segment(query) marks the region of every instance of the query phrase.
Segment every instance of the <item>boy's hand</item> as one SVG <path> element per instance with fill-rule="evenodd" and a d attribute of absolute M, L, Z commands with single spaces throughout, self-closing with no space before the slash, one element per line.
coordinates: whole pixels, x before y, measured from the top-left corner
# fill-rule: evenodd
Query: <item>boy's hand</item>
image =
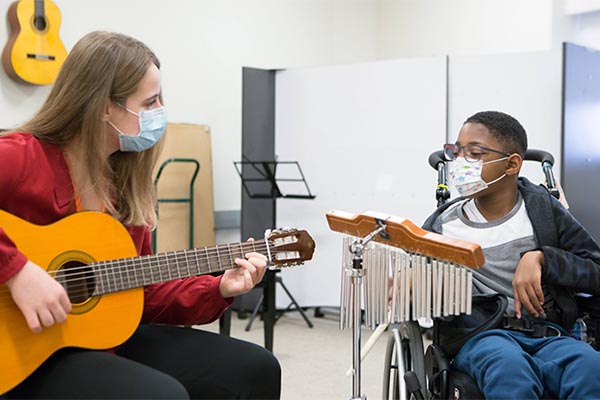
<path fill-rule="evenodd" d="M 513 278 L 512 284 L 515 302 L 515 311 L 517 318 L 521 318 L 521 308 L 524 307 L 532 316 L 537 317 L 544 312 L 543 306 L 544 298 L 541 286 L 541 275 L 544 258 L 543 251 L 537 250 L 525 253 L 519 262 Z"/>

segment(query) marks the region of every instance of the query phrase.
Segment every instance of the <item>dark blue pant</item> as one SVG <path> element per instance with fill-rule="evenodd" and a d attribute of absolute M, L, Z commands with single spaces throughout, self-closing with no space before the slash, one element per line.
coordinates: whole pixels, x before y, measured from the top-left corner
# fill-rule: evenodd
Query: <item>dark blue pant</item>
<path fill-rule="evenodd" d="M 471 338 L 462 348 L 456 357 L 454 363 L 454 367 L 465 372 L 474 378 L 486 399 L 540 399 L 545 388 L 550 392 L 562 399 L 597 399 L 600 394 L 600 352 L 596 352 L 590 345 L 567 336 L 542 338 L 532 338 L 521 332 L 496 329 L 484 332 Z"/>

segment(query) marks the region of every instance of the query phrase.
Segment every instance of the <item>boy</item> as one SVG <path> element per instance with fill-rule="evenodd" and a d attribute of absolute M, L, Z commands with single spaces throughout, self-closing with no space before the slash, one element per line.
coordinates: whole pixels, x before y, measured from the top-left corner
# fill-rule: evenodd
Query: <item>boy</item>
<path fill-rule="evenodd" d="M 462 197 L 439 208 L 425 223 L 424 228 L 449 236 L 478 243 L 483 247 L 486 264 L 474 273 L 474 291 L 478 294 L 502 294 L 508 298 L 508 308 L 502 327 L 477 334 L 465 343 L 453 361 L 453 367 L 472 376 L 487 399 L 501 398 L 526 399 L 541 398 L 544 389 L 561 398 L 596 398 L 600 392 L 600 385 L 595 368 L 600 364 L 600 354 L 587 344 L 567 335 L 577 316 L 576 307 L 572 296 L 574 292 L 600 293 L 600 247 L 573 216 L 543 188 L 518 177 L 527 147 L 526 131 L 516 119 L 502 112 L 489 111 L 478 113 L 468 118 L 461 129 L 456 143 L 443 146 L 446 158 L 451 161 L 448 165 L 449 180 Z"/>

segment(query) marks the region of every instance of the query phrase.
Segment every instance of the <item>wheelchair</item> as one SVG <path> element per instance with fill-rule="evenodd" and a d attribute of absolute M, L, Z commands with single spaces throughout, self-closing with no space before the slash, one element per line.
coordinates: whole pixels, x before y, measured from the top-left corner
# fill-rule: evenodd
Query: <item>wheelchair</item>
<path fill-rule="evenodd" d="M 388 325 L 388 331 L 384 365 L 383 388 L 382 399 L 483 399 L 484 397 L 474 380 L 463 372 L 453 369 L 449 358 L 441 349 L 433 328 L 424 328 L 416 321 Z M 577 296 L 580 317 L 579 321 L 586 329 L 582 338 L 596 349 L 600 351 L 600 343 L 596 340 L 600 338 L 600 297 L 581 294 Z M 523 160 L 539 162 L 546 181 L 545 185 L 549 193 L 567 205 L 553 174 L 554 157 L 549 153 L 541 150 L 529 149 Z M 435 193 L 438 207 L 450 199 L 447 183 L 446 161 L 441 150 L 430 154 L 429 165 L 438 172 L 438 182 Z M 424 337 L 430 337 L 431 343 L 424 351 Z M 433 325 L 441 322 L 434 320 Z"/>

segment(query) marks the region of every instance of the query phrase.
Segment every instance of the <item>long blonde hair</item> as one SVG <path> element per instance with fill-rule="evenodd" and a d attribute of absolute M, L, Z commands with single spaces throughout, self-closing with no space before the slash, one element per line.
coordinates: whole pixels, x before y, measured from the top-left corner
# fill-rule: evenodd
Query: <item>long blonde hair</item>
<path fill-rule="evenodd" d="M 133 94 L 152 62 L 160 69 L 160 61 L 149 48 L 137 39 L 118 33 L 98 31 L 88 34 L 78 41 L 66 58 L 54 85 L 41 109 L 28 121 L 21 126 L 19 130 L 32 133 L 41 141 L 65 147 L 78 136 L 85 153 L 82 164 L 91 180 L 92 187 L 102 199 L 109 212 L 125 224 L 155 227 L 157 222 L 155 189 L 153 182 L 153 173 L 162 145 L 162 140 L 155 146 L 143 152 L 116 152 L 107 159 L 104 154 L 106 136 L 99 133 L 105 131 L 105 122 L 102 117 L 109 101 L 125 105 L 128 97 Z"/>

